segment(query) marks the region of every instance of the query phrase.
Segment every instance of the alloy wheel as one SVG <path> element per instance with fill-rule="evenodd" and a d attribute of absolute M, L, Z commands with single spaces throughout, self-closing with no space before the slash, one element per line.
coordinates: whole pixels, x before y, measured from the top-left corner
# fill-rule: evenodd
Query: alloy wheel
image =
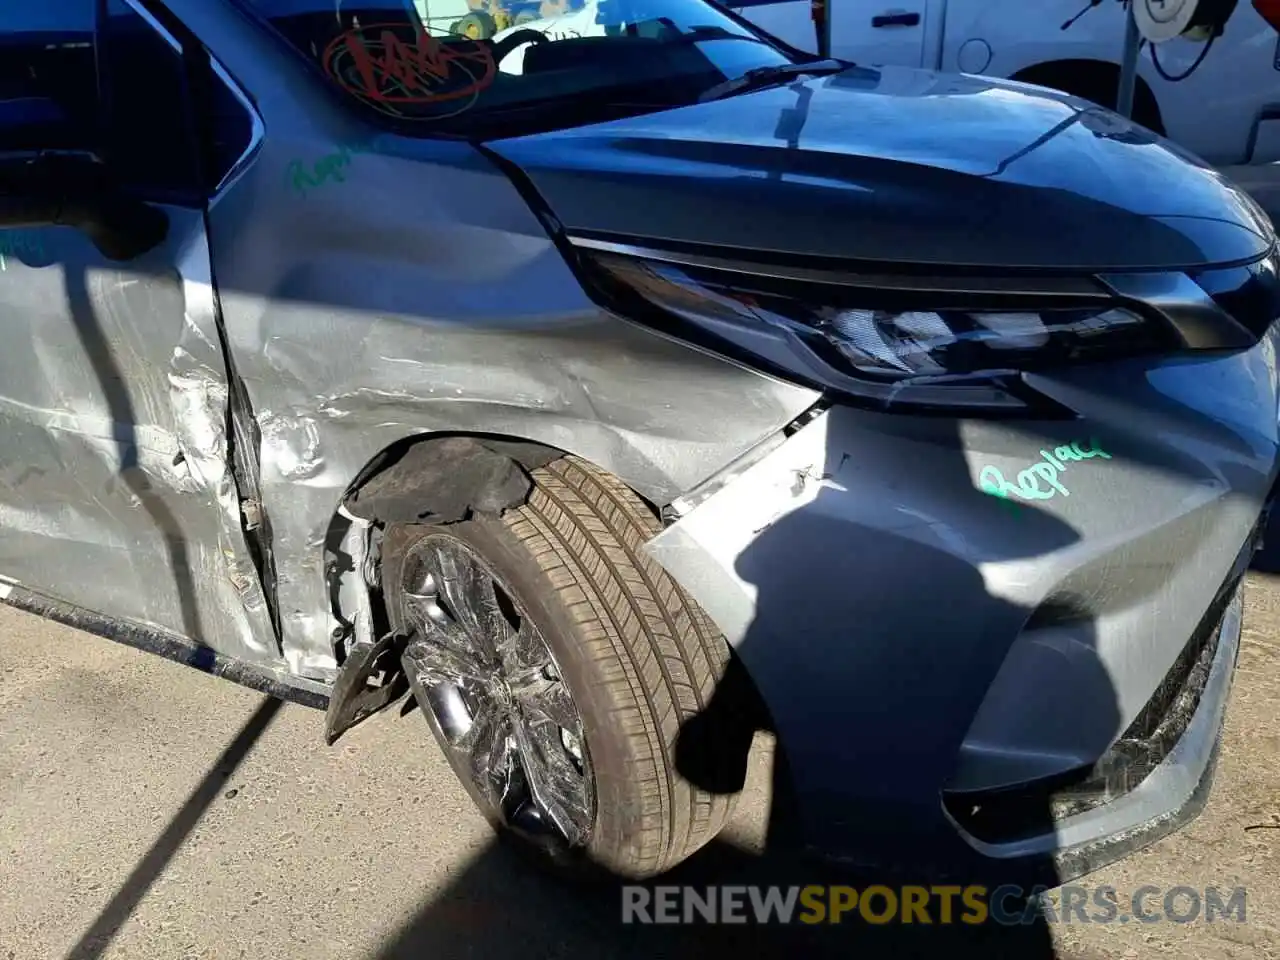
<path fill-rule="evenodd" d="M 545 637 L 498 575 L 469 545 L 444 533 L 426 535 L 409 549 L 401 572 L 400 595 L 402 619 L 410 631 L 401 659 L 414 693 L 436 732 L 452 766 L 491 821 L 518 834 L 557 857 L 588 844 L 594 816 L 594 789 L 579 713 Z"/>

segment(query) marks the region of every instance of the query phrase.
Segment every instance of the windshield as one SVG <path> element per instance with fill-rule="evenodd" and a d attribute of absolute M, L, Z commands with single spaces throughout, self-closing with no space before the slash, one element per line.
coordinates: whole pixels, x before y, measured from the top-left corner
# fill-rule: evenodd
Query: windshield
<path fill-rule="evenodd" d="M 406 133 L 488 136 L 563 126 L 693 102 L 706 90 L 749 71 L 804 61 L 806 57 L 701 0 L 279 0 L 238 0 L 288 40 L 352 100 L 391 119 Z"/>

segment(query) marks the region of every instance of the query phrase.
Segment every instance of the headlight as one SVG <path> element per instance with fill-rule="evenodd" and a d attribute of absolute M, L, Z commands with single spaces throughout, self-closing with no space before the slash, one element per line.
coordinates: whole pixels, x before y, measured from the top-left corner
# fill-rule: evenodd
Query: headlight
<path fill-rule="evenodd" d="M 1083 280 L 1074 293 L 1037 294 L 943 293 L 807 282 L 792 276 L 768 276 L 652 260 L 595 251 L 589 257 L 611 282 L 669 317 L 675 317 L 775 367 L 825 387 L 869 399 L 935 406 L 974 406 L 1026 410 L 1029 392 L 1020 377 L 1023 372 L 1089 360 L 1165 350 L 1172 346 L 1167 328 L 1120 303 L 1100 286 L 1085 289 Z"/>
<path fill-rule="evenodd" d="M 1044 363 L 1052 354 L 1063 361 L 1076 358 L 1097 343 L 1097 337 L 1131 332 L 1146 321 L 1121 307 L 1102 310 L 1059 309 L 1007 312 L 943 310 L 937 311 L 899 311 L 821 308 L 815 310 L 814 329 L 822 334 L 852 367 L 865 373 L 904 376 L 951 374 Z"/>

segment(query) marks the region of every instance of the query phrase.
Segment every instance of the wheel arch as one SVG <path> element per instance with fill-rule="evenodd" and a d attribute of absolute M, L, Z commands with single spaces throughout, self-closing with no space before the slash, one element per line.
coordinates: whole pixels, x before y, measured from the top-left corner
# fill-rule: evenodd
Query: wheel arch
<path fill-rule="evenodd" d="M 463 519 L 471 509 L 501 510 L 519 503 L 528 492 L 528 483 L 520 481 L 520 476 L 568 452 L 536 441 L 509 436 L 464 432 L 444 432 L 408 436 L 383 448 L 361 467 L 342 496 L 342 509 L 361 520 L 376 523 L 427 521 L 445 523 Z"/>
<path fill-rule="evenodd" d="M 331 744 L 347 729 L 386 706 L 403 690 L 384 678 L 384 685 L 370 686 L 371 678 L 378 673 L 394 617 L 382 601 L 380 538 L 387 525 L 421 523 L 446 524 L 464 520 L 474 512 L 498 512 L 524 504 L 533 489 L 532 471 L 574 453 L 539 441 L 502 434 L 449 432 L 414 435 L 394 442 L 369 459 L 351 482 L 332 516 L 325 544 L 325 570 L 333 613 L 344 627 L 333 636 L 340 668 L 327 709 L 326 739 Z M 741 719 L 756 729 L 773 730 L 772 719 L 754 681 L 730 647 L 731 667 L 727 687 L 742 709 Z M 619 478 L 661 523 L 661 506 L 624 478 Z M 377 538 L 366 534 L 378 529 Z"/>
<path fill-rule="evenodd" d="M 529 491 L 528 473 L 549 460 L 571 454 L 613 475 L 659 516 L 661 507 L 697 486 L 783 427 L 795 414 L 789 406 L 778 407 L 776 419 L 749 415 L 741 430 L 723 429 L 708 443 L 708 430 L 658 418 L 624 427 L 594 419 L 496 405 L 492 410 L 471 409 L 469 425 L 416 430 L 395 428 L 393 421 L 363 425 L 327 423 L 309 431 L 283 419 L 268 432 L 275 445 L 267 459 L 289 457 L 328 467 L 322 482 L 297 490 L 302 502 L 276 526 L 293 539 L 286 559 L 293 568 L 308 563 L 318 568 L 314 586 L 294 591 L 313 597 L 328 622 L 327 636 L 314 638 L 307 652 L 313 655 L 323 649 L 332 683 L 333 669 L 340 669 L 351 644 L 370 635 L 370 605 L 357 575 L 377 527 L 395 519 L 423 521 L 418 515 L 425 506 L 435 524 L 464 518 L 473 507 L 499 511 L 520 501 Z M 441 469 L 437 456 L 445 450 L 455 460 L 467 461 L 475 486 L 459 486 L 459 474 Z M 771 412 L 757 404 L 752 413 Z M 304 578 L 295 574 L 290 582 L 300 584 Z"/>
<path fill-rule="evenodd" d="M 1114 109 L 1116 92 L 1119 86 L 1120 68 L 1118 64 L 1108 61 L 1088 58 L 1066 58 L 1040 62 L 1020 69 L 1010 76 L 1011 80 L 1043 86 L 1090 100 L 1109 109 Z M 1151 86 L 1141 75 L 1136 80 L 1133 117 L 1134 121 L 1163 136 L 1165 129 L 1159 103 Z"/>
<path fill-rule="evenodd" d="M 383 447 L 358 470 L 331 515 L 324 540 L 324 573 L 332 616 L 339 625 L 332 634 L 333 652 L 339 668 L 327 710 L 326 739 L 331 744 L 347 729 L 386 706 L 401 690 L 392 688 L 391 678 L 374 679 L 385 665 L 386 637 L 394 630 L 393 617 L 382 599 L 380 542 L 387 525 L 420 523 L 445 524 L 463 521 L 474 513 L 499 513 L 524 503 L 532 490 L 532 471 L 571 452 L 528 438 L 503 434 L 445 431 L 406 436 Z M 622 480 L 658 518 L 661 512 L 655 502 Z"/>
<path fill-rule="evenodd" d="M 420 467 L 446 464 L 497 467 L 502 457 L 526 474 L 560 457 L 575 455 L 615 475 L 660 518 L 662 506 L 654 498 L 655 488 L 643 478 L 626 476 L 619 468 L 625 465 L 616 458 L 593 457 L 590 452 L 565 449 L 537 439 L 513 435 L 467 431 L 443 431 L 407 436 L 384 447 L 362 466 L 344 492 L 333 520 L 337 524 L 343 510 L 362 520 L 381 523 L 410 521 L 413 504 L 441 503 L 442 508 L 433 511 L 439 518 L 456 514 L 463 501 L 469 506 L 478 501 L 481 509 L 506 498 L 491 473 L 471 474 L 472 485 L 456 490 L 458 474 L 447 475 L 438 470 L 425 475 Z M 517 505 L 528 492 L 527 483 L 518 498 L 510 487 L 511 500 L 496 509 Z M 368 496 L 371 485 L 378 488 L 377 499 Z M 451 522 L 462 517 L 454 516 L 432 522 Z"/>

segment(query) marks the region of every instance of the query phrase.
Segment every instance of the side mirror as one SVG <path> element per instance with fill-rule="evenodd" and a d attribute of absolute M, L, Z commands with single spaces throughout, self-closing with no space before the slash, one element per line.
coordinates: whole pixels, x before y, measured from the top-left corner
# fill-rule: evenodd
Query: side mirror
<path fill-rule="evenodd" d="M 158 246 L 168 236 L 168 217 L 163 210 L 126 195 L 112 182 L 104 166 L 87 156 L 75 154 L 47 154 L 35 157 L 0 161 L 0 227 L 71 226 L 84 232 L 103 256 L 115 261 L 131 260 Z"/>

